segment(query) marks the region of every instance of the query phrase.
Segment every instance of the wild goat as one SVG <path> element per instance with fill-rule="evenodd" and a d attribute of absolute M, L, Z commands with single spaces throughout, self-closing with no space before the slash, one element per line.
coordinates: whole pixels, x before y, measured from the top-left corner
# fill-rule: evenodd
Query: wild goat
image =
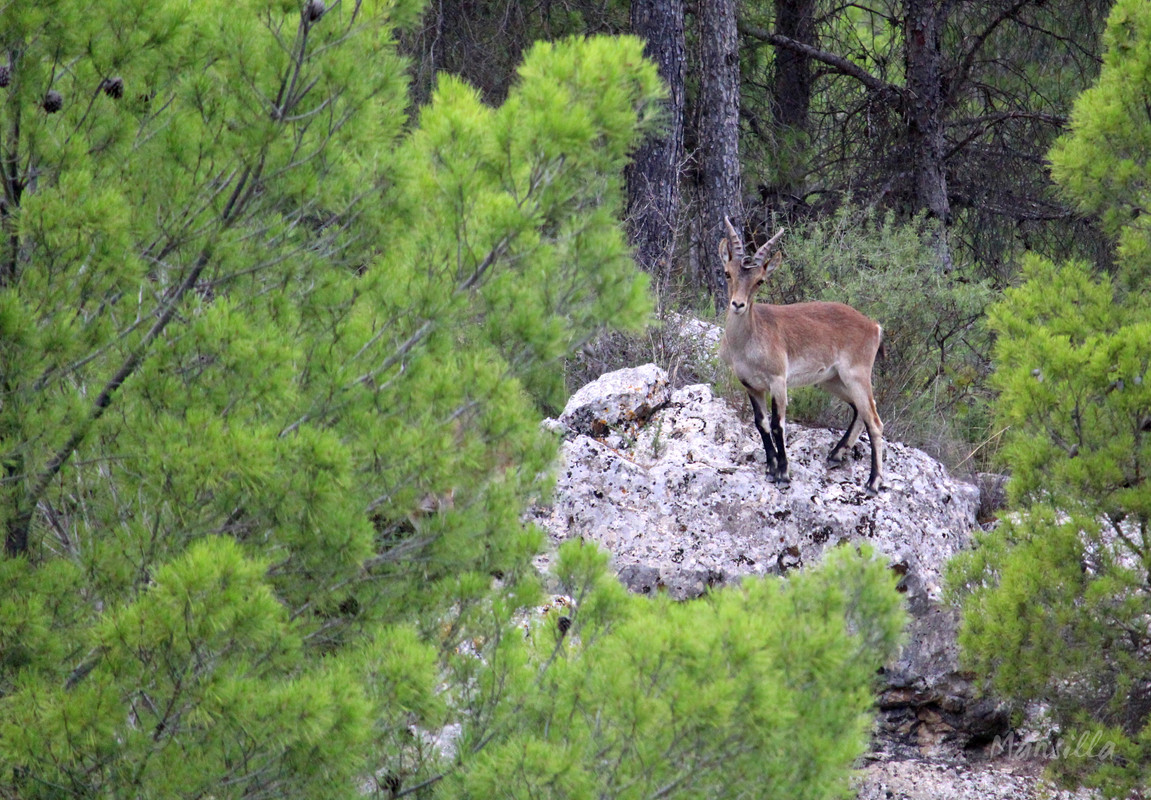
<path fill-rule="evenodd" d="M 818 385 L 848 403 L 854 412 L 851 423 L 827 459 L 831 465 L 840 465 L 866 425 L 871 443 L 871 472 L 865 487 L 868 494 L 876 495 L 881 487 L 883 458 L 882 424 L 875 405 L 871 382 L 873 364 L 882 347 L 882 327 L 849 305 L 833 302 L 810 302 L 782 305 L 754 303 L 755 292 L 783 261 L 780 250 L 767 262 L 768 255 L 785 231 L 781 230 L 746 261 L 742 239 L 725 216 L 727 234 L 719 243 L 729 290 L 726 327 L 719 353 L 747 390 L 766 455 L 768 480 L 783 485 L 790 483 L 784 432 L 788 386 Z M 765 401 L 771 395 L 771 424 L 766 424 Z"/>

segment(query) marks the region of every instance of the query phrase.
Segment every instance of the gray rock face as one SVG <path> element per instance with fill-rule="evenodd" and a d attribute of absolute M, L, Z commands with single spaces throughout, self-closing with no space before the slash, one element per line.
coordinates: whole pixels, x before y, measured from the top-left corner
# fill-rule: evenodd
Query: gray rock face
<path fill-rule="evenodd" d="M 868 543 L 889 561 L 914 617 L 908 642 L 898 660 L 886 668 L 887 686 L 881 697 L 881 733 L 891 746 L 926 755 L 946 746 L 977 745 L 1004 730 L 1007 715 L 995 702 L 976 700 L 970 682 L 958 671 L 954 612 L 939 605 L 944 563 L 968 542 L 980 501 L 979 488 L 951 478 L 940 464 L 918 450 L 890 441 L 886 448 L 886 489 L 872 499 L 862 489 L 869 472 L 869 444 L 859 444 L 844 466 L 832 469 L 825 461 L 841 432 L 787 426 L 792 483 L 784 489 L 766 480 L 763 447 L 753 426 L 703 384 L 669 392 L 663 371 L 652 365 L 607 375 L 577 392 L 554 427 L 565 432 L 554 505 L 536 510 L 536 520 L 556 542 L 575 537 L 597 542 L 609 551 L 621 580 L 636 592 L 666 591 L 683 600 L 746 575 L 778 574 L 818 561 L 826 550 L 844 543 Z"/>
<path fill-rule="evenodd" d="M 635 368 L 622 369 L 605 375 L 578 390 L 569 400 L 558 421 L 565 428 L 594 436 L 604 436 L 613 430 L 617 432 L 632 430 L 645 422 L 654 411 L 667 403 L 671 393 L 667 372 L 652 364 Z"/>
<path fill-rule="evenodd" d="M 605 414 L 564 414 L 567 429 L 554 506 L 540 520 L 557 541 L 578 536 L 598 542 L 611 552 L 622 577 L 635 591 L 665 589 L 678 599 L 700 595 L 708 585 L 750 574 L 776 574 L 817 560 L 827 548 L 846 542 L 868 542 L 890 559 L 915 610 L 939 600 L 942 563 L 966 543 L 980 498 L 977 488 L 950 478 L 942 467 L 920 451 L 892 442 L 886 448 L 887 489 L 877 498 L 869 498 L 862 489 L 870 467 L 868 445 L 859 445 L 845 467 L 830 469 L 825 458 L 839 438 L 839 432 L 788 425 L 788 450 L 792 476 L 790 487 L 780 488 L 765 479 L 764 455 L 758 434 L 704 384 L 682 388 L 638 430 L 622 434 L 600 423 Z M 632 414 L 612 409 L 616 419 L 634 419 L 652 405 L 643 391 L 644 407 Z M 594 407 L 584 394 L 593 384 L 576 393 L 586 407 Z"/>

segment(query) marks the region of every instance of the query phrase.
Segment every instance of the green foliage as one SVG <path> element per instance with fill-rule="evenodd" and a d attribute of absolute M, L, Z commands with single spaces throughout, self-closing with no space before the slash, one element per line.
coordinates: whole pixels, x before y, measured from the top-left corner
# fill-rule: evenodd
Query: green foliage
<path fill-rule="evenodd" d="M 561 548 L 557 570 L 576 602 L 566 636 L 553 625 L 532 626 L 527 637 L 500 643 L 498 650 L 524 674 L 519 703 L 496 726 L 500 738 L 488 745 L 469 770 L 450 779 L 443 794 L 453 797 L 711 797 L 756 796 L 818 798 L 843 796 L 852 763 L 865 749 L 868 739 L 875 667 L 893 654 L 906 618 L 889 573 L 877 559 L 845 549 L 833 552 L 819 568 L 785 579 L 748 580 L 742 587 L 716 591 L 705 600 L 683 604 L 668 599 L 628 596 L 606 572 L 606 555 L 574 541 Z M 464 742 L 476 740 L 465 730 Z"/>
<path fill-rule="evenodd" d="M 405 119 L 406 81 L 392 39 L 419 11 L 415 3 L 334 4 L 315 20 L 308 4 L 137 2 L 109 11 L 77 0 L 15 5 L 0 15 L 0 50 L 11 55 L 11 84 L 0 90 L 0 145 L 5 153 L 0 251 L 0 508 L 7 549 L 0 567 L 0 794 L 7 796 L 357 796 L 364 776 L 386 768 L 418 784 L 440 763 L 410 732 L 449 724 L 467 703 L 438 685 L 457 646 L 538 596 L 530 562 L 541 536 L 520 520 L 524 502 L 543 493 L 556 442 L 536 425 L 542 408 L 561 401 L 561 359 L 603 326 L 637 329 L 651 306 L 619 230 L 621 168 L 655 111 L 661 88 L 636 39 L 574 39 L 532 50 L 504 107 L 488 108 L 462 83 L 446 77 L 414 127 Z M 64 100 L 53 114 L 41 103 L 50 89 Z"/>
<path fill-rule="evenodd" d="M 1071 120 L 1071 132 L 1057 141 L 1050 154 L 1053 177 L 1084 212 L 1099 215 L 1108 233 L 1118 237 L 1117 257 L 1126 288 L 1134 290 L 1144 286 L 1151 277 L 1151 225 L 1145 212 L 1151 202 L 1151 119 L 1146 111 L 1151 103 L 1151 52 L 1146 45 L 1151 39 L 1151 8 L 1138 0 L 1119 0 L 1111 11 L 1104 39 L 1104 65 L 1097 82 L 1076 99 Z"/>
<path fill-rule="evenodd" d="M 50 787 L 68 787 L 69 792 L 150 797 L 214 793 L 229 778 L 265 772 L 260 784 L 265 791 L 323 797 L 328 781 L 349 781 L 363 762 L 372 727 L 371 708 L 360 681 L 339 661 L 299 674 L 301 640 L 264 578 L 266 565 L 246 559 L 233 539 L 217 538 L 195 543 L 180 557 L 158 568 L 153 585 L 138 601 L 106 614 L 92 629 L 90 660 L 63 683 L 18 679 L 17 690 L 4 699 L 4 740 L 11 762 L 19 765 L 29 798 Z"/>
<path fill-rule="evenodd" d="M 516 69 L 526 51 L 538 40 L 558 41 L 571 36 L 619 33 L 628 31 L 629 3 L 624 0 L 572 0 L 562 3 L 531 4 L 525 3 L 475 3 L 464 0 L 448 0 L 426 4 L 419 26 L 401 35 L 401 50 L 414 61 L 412 95 L 423 103 L 431 95 L 440 74 L 446 72 L 460 77 L 479 89 L 485 102 L 496 104 L 503 101 L 515 81 Z"/>
<path fill-rule="evenodd" d="M 1151 390 L 1145 379 L 1151 360 L 1151 326 L 1143 315 L 1118 301 L 1109 279 L 1092 277 L 1085 264 L 1071 263 L 1059 266 L 1035 256 L 1024 265 L 1025 284 L 1009 291 L 990 311 L 991 326 L 997 332 L 995 385 L 1000 391 L 996 412 L 1006 432 L 1000 454 L 1013 470 L 1008 492 L 1017 511 L 992 532 L 980 536 L 975 550 L 957 557 L 950 567 L 950 583 L 965 607 L 960 643 L 972 670 L 992 677 L 995 691 L 1017 700 L 1047 698 L 1070 740 L 1107 726 L 1105 741 L 1122 752 L 1147 735 L 1146 709 L 1137 698 L 1148 677 L 1144 649 L 1150 644 L 1145 621 L 1151 613 L 1151 599 L 1146 590 L 1151 558 L 1148 540 L 1151 500 L 1146 482 L 1151 456 L 1147 432 Z M 1098 761 L 1096 752 L 1087 757 L 1062 759 L 1056 766 L 1068 777 L 1097 784 L 1115 797 L 1151 777 L 1146 759 L 1128 762 Z"/>
<path fill-rule="evenodd" d="M 1144 3 L 1118 2 L 1108 25 L 1108 54 L 1097 86 L 1080 97 L 1072 132 L 1051 153 L 1061 185 L 1083 208 L 1101 213 L 1118 239 L 1118 280 L 1095 275 L 1081 262 L 1056 265 L 1036 256 L 1024 261 L 1024 284 L 1007 292 L 989 313 L 997 337 L 995 385 L 1001 392 L 995 409 L 1006 432 L 1002 454 L 1013 470 L 1009 491 L 1015 512 L 994 531 L 980 537 L 977 549 L 958 558 L 951 568 L 951 590 L 963 603 L 962 651 L 973 669 L 990 675 L 993 689 L 1019 701 L 1041 696 L 1049 701 L 1067 739 L 1094 736 L 1111 747 L 1060 759 L 1054 766 L 1064 777 L 1099 787 L 1109 796 L 1124 796 L 1151 783 L 1151 727 L 1146 699 L 1151 673 L 1148 669 L 1151 559 L 1151 392 L 1151 324 L 1147 315 L 1145 253 L 1151 252 L 1151 231 L 1133 210 L 1143 204 L 1145 191 L 1132 141 L 1146 135 L 1145 108 L 1127 103 L 1147 90 L 1146 55 L 1151 44 L 1151 14 Z"/>
<path fill-rule="evenodd" d="M 0 575 L 0 795 L 8 797 L 325 797 L 533 794 L 720 796 L 736 792 L 835 797 L 866 742 L 873 670 L 893 651 L 904 617 L 883 564 L 842 550 L 811 575 L 754 583 L 688 606 L 628 596 L 592 547 L 566 546 L 556 570 L 572 598 L 567 625 L 554 610 L 539 624 L 517 625 L 541 599 L 531 562 L 542 536 L 521 518 L 525 503 L 545 493 L 556 444 L 537 419 L 562 401 L 562 361 L 601 329 L 639 330 L 651 314 L 645 279 L 633 267 L 619 226 L 622 166 L 652 121 L 662 90 L 638 39 L 591 38 L 540 45 L 527 54 L 504 104 L 493 109 L 462 81 L 445 75 L 415 123 L 407 119 L 404 68 L 392 40 L 417 15 L 416 3 L 312 4 L 130 2 L 115 13 L 74 0 L 7 7 L 0 21 L 0 49 L 11 56 L 11 83 L 0 96 L 4 202 L 0 223 L 0 521 L 6 540 Z"/>
<path fill-rule="evenodd" d="M 983 381 L 991 343 L 980 321 L 992 294 L 987 284 L 960 274 L 944 275 L 937 270 L 930 229 L 921 221 L 901 224 L 891 215 L 845 206 L 828 218 L 787 234 L 784 265 L 771 282 L 771 302 L 830 300 L 848 303 L 882 324 L 886 357 L 877 361 L 874 379 L 877 403 L 889 434 L 957 461 L 987 430 L 986 397 Z M 828 412 L 842 417 L 843 405 L 823 392 L 797 392 L 795 416 L 820 417 Z"/>
<path fill-rule="evenodd" d="M 1024 263 L 1025 284 L 1009 291 L 990 311 L 990 323 L 997 333 L 995 386 L 1000 392 L 997 408 L 1003 425 L 1011 429 L 1004 442 L 1003 457 L 1013 466 L 1012 499 L 1018 505 L 1046 503 L 1067 511 L 1083 511 L 1119 520 L 1132 512 L 1151 519 L 1144 479 L 1151 464 L 1151 443 L 1142 428 L 1151 405 L 1151 382 L 1145 381 L 1151 355 L 1151 322 L 1138 310 L 1117 300 L 1108 278 L 1093 279 L 1086 265 L 1074 262 L 1059 266 L 1034 256 Z"/>

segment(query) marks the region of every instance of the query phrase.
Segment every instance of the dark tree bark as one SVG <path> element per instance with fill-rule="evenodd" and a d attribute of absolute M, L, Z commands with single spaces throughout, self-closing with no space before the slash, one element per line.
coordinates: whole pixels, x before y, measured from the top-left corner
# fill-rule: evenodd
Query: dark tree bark
<path fill-rule="evenodd" d="M 951 263 L 946 231 L 951 219 L 946 169 L 945 108 L 946 90 L 941 41 L 949 4 L 946 0 L 907 0 L 904 22 L 906 91 L 903 95 L 907 120 L 908 147 L 914 179 L 914 190 L 917 207 L 925 210 L 941 223 L 936 244 L 940 268 L 949 271 Z"/>
<path fill-rule="evenodd" d="M 922 212 L 939 221 L 938 268 L 950 268 L 952 244 L 997 276 L 1017 247 L 1037 248 L 1054 255 L 1076 245 L 1066 223 L 1074 214 L 1051 190 L 1043 156 L 1062 126 L 1073 95 L 1090 81 L 1098 67 L 1096 44 L 1109 4 L 1106 0 L 888 0 L 880 3 L 839 5 L 815 23 L 817 30 L 807 41 L 784 32 L 794 7 L 808 0 L 775 0 L 777 17 L 773 31 L 744 22 L 739 26 L 747 44 L 765 43 L 775 47 L 774 71 L 758 80 L 773 95 L 789 91 L 776 80 L 788 53 L 808 58 L 816 84 L 810 96 L 827 99 L 808 108 L 808 132 L 819 145 L 801 174 L 818 176 L 820 199 L 830 200 L 836 194 L 886 206 L 907 217 Z M 873 38 L 867 60 L 848 58 L 864 43 L 843 15 L 850 6 L 875 29 L 899 28 L 902 36 Z M 765 148 L 780 140 L 786 106 L 771 109 L 775 126 L 758 134 Z M 835 76 L 850 76 L 865 90 L 853 89 Z M 823 88 L 826 79 L 835 81 L 835 88 Z M 804 198 L 803 185 L 791 192 Z"/>
<path fill-rule="evenodd" d="M 807 130 L 813 80 L 810 56 L 804 52 L 783 48 L 776 51 L 771 90 L 773 119 L 777 126 Z M 814 0 L 775 0 L 775 30 L 777 34 L 799 43 L 813 45 L 814 29 Z"/>
<path fill-rule="evenodd" d="M 684 88 L 685 66 L 684 17 L 682 0 L 633 0 L 631 7 L 632 32 L 646 41 L 645 54 L 656 63 L 661 77 L 667 85 L 669 93 L 665 106 L 665 120 L 661 134 L 645 142 L 638 150 L 627 174 L 629 232 L 640 265 L 661 285 L 669 281 L 679 222 L 680 202 L 680 169 L 684 152 Z"/>
<path fill-rule="evenodd" d="M 717 311 L 726 307 L 726 283 L 716 246 L 723 234 L 723 217 L 729 215 L 738 227 L 742 222 L 740 195 L 741 183 L 738 141 L 738 126 L 740 95 L 736 8 L 735 0 L 712 0 L 698 16 L 700 59 L 699 97 L 697 105 L 696 126 L 698 149 L 698 165 L 696 185 L 698 214 L 696 227 L 701 277 L 715 300 Z"/>

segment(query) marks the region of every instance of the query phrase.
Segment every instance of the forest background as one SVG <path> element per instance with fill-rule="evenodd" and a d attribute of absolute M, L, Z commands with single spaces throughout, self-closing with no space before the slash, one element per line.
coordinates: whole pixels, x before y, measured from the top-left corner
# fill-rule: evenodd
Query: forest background
<path fill-rule="evenodd" d="M 1020 704 L 1042 696 L 1067 734 L 1100 730 L 1119 746 L 1113 760 L 1060 762 L 1061 777 L 1118 794 L 1146 783 L 1151 756 L 1149 642 L 1151 330 L 1148 326 L 1151 9 L 1137 0 L 943 0 L 717 2 L 197 2 L 45 0 L 0 8 L 0 520 L 5 538 L 0 605 L 0 797 L 510 796 L 559 797 L 839 796 L 868 737 L 873 672 L 896 648 L 904 615 L 886 569 L 866 552 L 837 552 L 821 567 L 786 581 L 749 582 L 688 605 L 626 595 L 593 549 L 568 544 L 558 554 L 554 587 L 563 595 L 533 627 L 523 621 L 545 598 L 530 560 L 543 544 L 521 511 L 545 495 L 557 443 L 537 425 L 577 383 L 643 355 L 692 378 L 674 333 L 675 312 L 713 315 L 725 297 L 715 246 L 726 213 L 754 240 L 786 226 L 786 263 L 764 300 L 844 299 L 884 323 L 891 355 L 876 379 L 887 430 L 964 470 L 1009 470 L 1013 515 L 952 567 L 952 599 L 963 606 L 965 657 L 999 695 Z M 794 406 L 810 423 L 832 421 L 814 394 Z"/>

